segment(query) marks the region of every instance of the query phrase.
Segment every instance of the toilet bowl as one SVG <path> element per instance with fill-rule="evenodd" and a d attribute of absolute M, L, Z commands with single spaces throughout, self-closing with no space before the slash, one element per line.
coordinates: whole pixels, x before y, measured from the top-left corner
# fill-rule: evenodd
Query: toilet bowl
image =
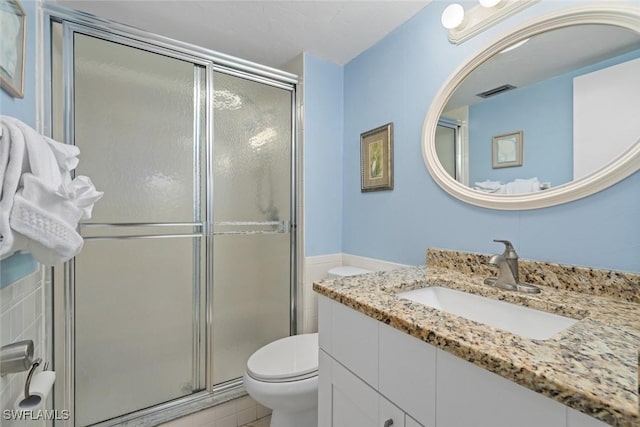
<path fill-rule="evenodd" d="M 249 358 L 243 380 L 245 388 L 251 397 L 264 406 L 272 409 L 271 427 L 317 427 L 318 353 L 318 333 L 312 333 L 287 337 L 273 342 L 263 347 L 257 351 Z"/>
<path fill-rule="evenodd" d="M 270 427 L 317 427 L 318 409 L 318 359 L 319 353 L 317 332 L 286 337 L 270 343 L 256 351 L 248 360 L 243 380 L 245 389 L 250 396 L 259 403 L 272 410 Z M 333 278 L 367 273 L 370 271 L 353 267 L 337 267 L 329 271 L 328 278 Z"/>

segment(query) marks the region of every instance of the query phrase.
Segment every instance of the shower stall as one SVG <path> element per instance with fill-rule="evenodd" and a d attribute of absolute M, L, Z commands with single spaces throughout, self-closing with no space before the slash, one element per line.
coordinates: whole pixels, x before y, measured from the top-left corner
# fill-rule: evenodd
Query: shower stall
<path fill-rule="evenodd" d="M 71 410 L 70 425 L 154 424 L 242 394 L 241 381 L 247 358 L 264 344 L 296 332 L 296 215 L 295 76 L 255 65 L 62 8 L 47 6 L 44 26 L 52 44 L 46 63 L 51 72 L 47 102 L 50 106 L 47 125 L 54 138 L 80 147 L 81 157 L 76 173 L 89 176 L 105 197 L 95 206 L 92 218 L 79 226 L 85 241 L 82 252 L 66 265 L 53 267 L 55 366 L 60 375 L 55 395 L 55 408 Z"/>

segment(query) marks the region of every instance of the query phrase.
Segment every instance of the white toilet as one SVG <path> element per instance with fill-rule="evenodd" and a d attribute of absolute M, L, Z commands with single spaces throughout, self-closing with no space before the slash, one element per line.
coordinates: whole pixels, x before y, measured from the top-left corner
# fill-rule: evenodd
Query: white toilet
<path fill-rule="evenodd" d="M 286 337 L 273 342 L 259 349 L 249 358 L 243 380 L 245 389 L 251 397 L 264 406 L 272 409 L 271 427 L 317 427 L 318 361 L 318 333 L 312 333 Z M 352 267 L 337 267 L 329 271 L 328 278 L 333 278 L 368 273 L 368 270 Z"/>

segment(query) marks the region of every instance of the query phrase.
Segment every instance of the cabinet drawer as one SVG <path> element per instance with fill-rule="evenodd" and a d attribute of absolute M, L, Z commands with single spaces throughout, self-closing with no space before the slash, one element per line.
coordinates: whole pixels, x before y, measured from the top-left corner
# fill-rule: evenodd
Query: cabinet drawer
<path fill-rule="evenodd" d="M 459 427 L 463 426 L 484 427 L 566 427 L 566 407 L 544 396 L 441 350 L 437 350 L 438 365 L 437 388 L 437 418 L 436 423 L 438 427 Z"/>
<path fill-rule="evenodd" d="M 339 303 L 331 301 L 331 336 L 330 353 L 334 359 L 338 360 L 347 368 L 377 390 L 378 384 L 378 321 L 371 318 Z"/>
<path fill-rule="evenodd" d="M 332 406 L 331 427 L 370 427 L 377 426 L 378 422 L 378 393 L 358 378 L 337 362 L 332 361 L 331 370 L 332 377 L 331 402 Z"/>
<path fill-rule="evenodd" d="M 319 343 L 319 347 L 331 355 L 331 345 L 332 323 L 332 306 L 333 302 L 325 296 L 319 295 L 318 298 L 318 321 Z"/>
<path fill-rule="evenodd" d="M 399 406 L 408 414 L 426 427 L 431 427 L 435 426 L 436 378 L 436 348 L 389 326 L 379 322 L 379 360 L 380 370 L 378 391 Z"/>

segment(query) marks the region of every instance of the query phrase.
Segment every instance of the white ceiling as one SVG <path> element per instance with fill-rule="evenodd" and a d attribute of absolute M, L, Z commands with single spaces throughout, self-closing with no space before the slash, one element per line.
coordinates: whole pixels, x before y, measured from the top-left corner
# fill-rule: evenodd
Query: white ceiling
<path fill-rule="evenodd" d="M 623 54 L 640 48 L 640 33 L 620 27 L 609 25 L 576 25 L 536 35 L 523 45 L 513 50 L 496 55 L 476 69 L 456 90 L 448 102 L 445 111 L 458 108 L 465 105 L 470 105 L 483 101 L 477 94 L 508 83 L 516 87 L 523 87 L 585 67 Z"/>
<path fill-rule="evenodd" d="M 339 1 L 327 0 L 320 1 L 306 0 L 283 1 L 207 0 L 169 1 L 147 0 L 56 0 L 55 3 L 178 40 L 265 65 L 280 68 L 304 51 L 323 59 L 343 65 L 374 44 L 414 15 L 432 0 Z"/>

